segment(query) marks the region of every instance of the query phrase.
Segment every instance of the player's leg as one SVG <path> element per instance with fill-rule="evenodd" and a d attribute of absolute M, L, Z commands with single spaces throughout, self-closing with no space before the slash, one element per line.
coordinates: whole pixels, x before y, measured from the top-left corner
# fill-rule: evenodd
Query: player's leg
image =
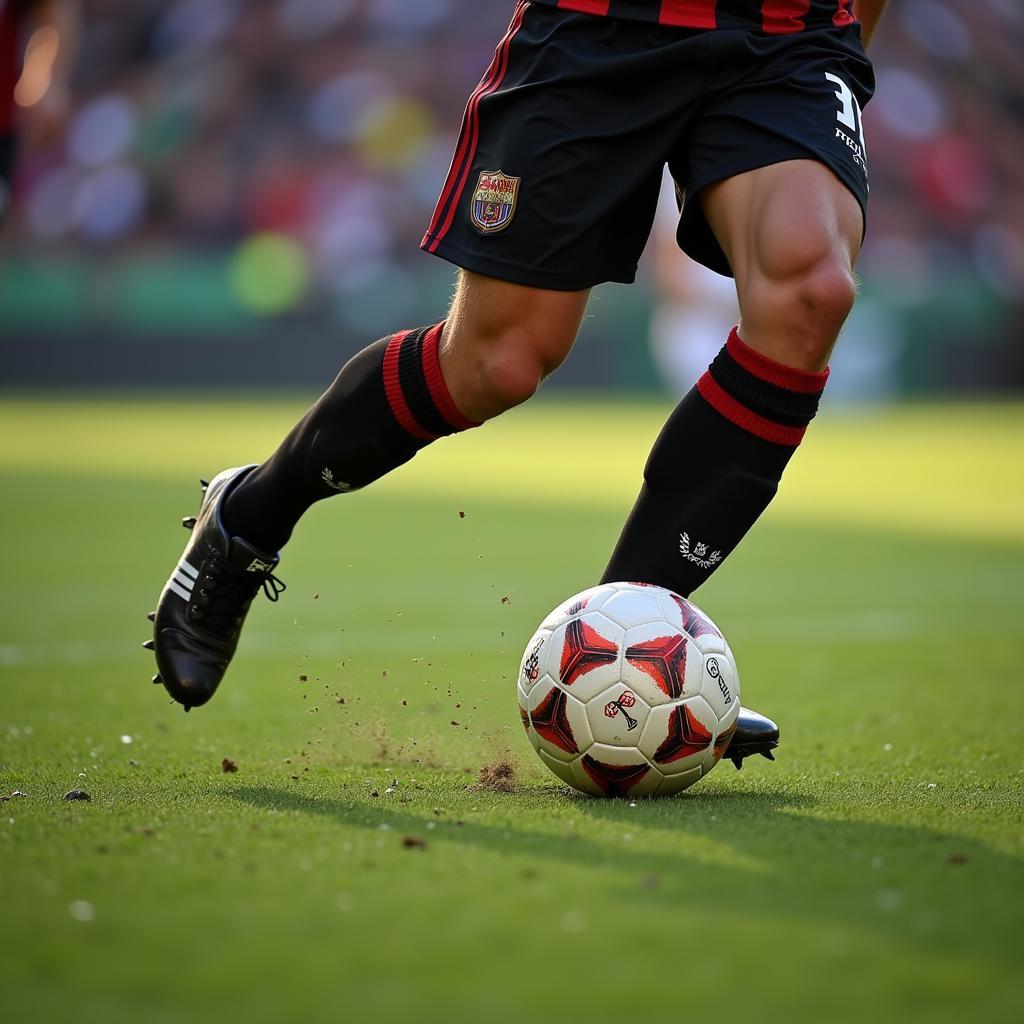
<path fill-rule="evenodd" d="M 828 357 L 856 295 L 853 268 L 864 228 L 859 202 L 826 166 L 812 161 L 793 161 L 753 170 L 706 189 L 702 197 L 706 217 L 735 270 L 742 322 L 703 377 L 672 414 L 653 449 L 645 470 L 645 484 L 605 574 L 605 580 L 634 579 L 658 583 L 686 596 L 701 585 L 737 545 L 775 495 L 781 476 L 815 414 L 826 382 Z"/>
<path fill-rule="evenodd" d="M 701 263 L 735 278 L 742 320 L 708 370 L 669 419 L 648 460 L 643 488 L 606 573 L 606 579 L 650 579 L 688 595 L 705 581 L 736 546 L 774 496 L 782 473 L 815 414 L 826 382 L 828 357 L 856 295 L 853 268 L 862 240 L 868 195 L 867 161 L 860 112 L 873 93 L 873 72 L 854 27 L 770 37 L 728 32 L 710 34 L 707 41 L 715 71 L 705 106 L 670 160 L 670 169 L 687 194 L 677 237 L 682 248 Z"/>
<path fill-rule="evenodd" d="M 862 239 L 863 217 L 857 200 L 826 166 L 806 160 L 775 165 L 736 176 L 706 190 L 702 197 L 705 215 L 736 273 L 741 322 L 698 385 L 680 403 L 657 440 L 645 469 L 645 482 L 603 579 L 656 582 L 686 596 L 703 583 L 741 540 L 774 497 L 784 469 L 816 412 L 828 372 L 823 370 L 856 294 L 852 268 Z M 773 721 L 743 708 L 727 755 L 740 768 L 744 757 L 759 753 L 770 758 L 780 733 Z"/>
<path fill-rule="evenodd" d="M 155 639 L 145 645 L 156 650 L 159 682 L 186 708 L 202 705 L 212 697 L 232 657 L 251 601 L 260 588 L 274 601 L 283 587 L 273 575 L 279 552 L 302 514 L 318 500 L 365 486 L 406 462 L 435 439 L 475 426 L 528 399 L 571 350 L 589 293 L 545 291 L 462 272 L 448 320 L 428 328 L 400 332 L 370 345 L 347 363 L 329 389 L 298 423 L 264 464 L 224 471 L 207 486 L 199 514 L 184 521 L 194 533 L 161 596 L 155 614 Z"/>
<path fill-rule="evenodd" d="M 446 320 L 427 328 L 397 333 L 374 343 L 350 360 L 330 387 L 265 463 L 249 472 L 226 498 L 222 517 L 228 530 L 267 552 L 277 552 L 287 542 L 295 525 L 313 503 L 333 495 L 362 488 L 404 463 L 432 441 L 478 425 L 529 399 L 545 377 L 561 364 L 573 344 L 587 300 L 588 291 L 563 292 L 532 288 L 461 270 L 455 297 Z"/>
<path fill-rule="evenodd" d="M 864 231 L 864 218 L 859 202 L 830 169 L 817 161 L 801 160 L 778 164 L 739 175 L 703 190 L 702 209 L 734 271 L 741 316 L 738 332 L 745 344 L 768 359 L 803 372 L 820 373 L 825 369 L 840 330 L 853 305 L 856 294 L 855 265 Z"/>
<path fill-rule="evenodd" d="M 190 543 L 159 600 L 154 642 L 161 680 L 174 697 L 189 707 L 208 701 L 226 670 L 252 597 L 261 584 L 275 598 L 277 552 L 304 511 L 316 500 L 367 485 L 406 461 L 432 440 L 473 426 L 526 399 L 570 350 L 591 286 L 604 281 L 631 281 L 653 217 L 660 179 L 681 100 L 660 88 L 664 69 L 678 66 L 681 57 L 669 46 L 659 53 L 662 66 L 651 67 L 650 30 L 639 23 L 617 23 L 520 1 L 492 63 L 468 105 L 452 165 L 421 247 L 465 269 L 447 322 L 383 338 L 357 355 L 266 464 L 224 472 L 208 488 Z M 634 98 L 647 80 L 653 100 L 639 112 Z"/>

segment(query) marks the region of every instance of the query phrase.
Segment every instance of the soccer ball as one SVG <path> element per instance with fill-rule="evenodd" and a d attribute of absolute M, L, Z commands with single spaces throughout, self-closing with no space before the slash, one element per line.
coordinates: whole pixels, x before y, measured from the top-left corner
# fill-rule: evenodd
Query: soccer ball
<path fill-rule="evenodd" d="M 739 678 L 733 655 L 720 629 L 692 603 L 664 588 L 632 583 L 610 583 L 586 590 L 559 605 L 541 624 L 524 652 L 517 685 L 521 719 L 530 741 L 545 765 L 560 779 L 579 790 L 599 796 L 662 796 L 682 792 L 711 770 L 724 754 L 735 729 L 740 707 Z"/>

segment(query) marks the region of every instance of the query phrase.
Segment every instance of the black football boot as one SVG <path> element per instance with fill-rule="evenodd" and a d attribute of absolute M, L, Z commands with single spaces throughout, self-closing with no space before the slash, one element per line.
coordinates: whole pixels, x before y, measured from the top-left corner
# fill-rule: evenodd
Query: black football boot
<path fill-rule="evenodd" d="M 745 758 L 757 754 L 774 761 L 773 750 L 779 745 L 780 735 L 778 726 L 768 718 L 741 706 L 734 733 L 724 756 L 732 760 L 738 770 L 742 768 L 742 763 Z"/>
<path fill-rule="evenodd" d="M 152 682 L 163 684 L 170 696 L 187 710 L 203 705 L 213 696 L 235 652 L 243 623 L 255 595 L 261 588 L 271 601 L 277 601 L 286 586 L 272 574 L 280 558 L 258 550 L 241 538 L 229 535 L 221 518 L 224 497 L 254 466 L 227 469 L 203 486 L 203 496 L 198 515 L 181 521 L 193 534 L 160 596 L 156 610 L 148 616 L 154 623 L 154 638 L 143 643 L 147 649 L 155 650 L 158 672 Z"/>

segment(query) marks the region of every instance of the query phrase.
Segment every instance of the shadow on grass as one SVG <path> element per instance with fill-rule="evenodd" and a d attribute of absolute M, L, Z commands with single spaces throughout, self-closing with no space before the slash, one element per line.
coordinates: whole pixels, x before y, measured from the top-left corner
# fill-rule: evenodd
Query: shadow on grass
<path fill-rule="evenodd" d="M 813 813 L 819 802 L 806 794 L 789 792 L 721 793 L 659 801 L 600 800 L 566 797 L 553 787 L 525 789 L 498 797 L 480 793 L 480 803 L 494 798 L 494 811 L 521 816 L 523 824 L 460 822 L 358 799 L 306 796 L 268 786 L 244 786 L 224 791 L 229 798 L 266 810 L 322 816 L 344 826 L 377 830 L 385 820 L 394 832 L 430 837 L 431 844 L 455 843 L 500 855 L 522 857 L 538 875 L 554 867 L 607 871 L 601 891 L 627 900 L 632 910 L 645 905 L 670 906 L 750 918 L 754 924 L 805 923 L 840 929 L 862 929 L 926 949 L 1010 962 L 1021 940 L 1021 922 L 1008 892 L 1020 891 L 1024 868 L 1019 860 L 1002 855 L 978 841 L 923 828 L 847 820 L 827 820 Z M 545 832 L 529 826 L 552 800 L 565 799 L 574 813 L 567 819 L 559 808 L 556 828 Z"/>

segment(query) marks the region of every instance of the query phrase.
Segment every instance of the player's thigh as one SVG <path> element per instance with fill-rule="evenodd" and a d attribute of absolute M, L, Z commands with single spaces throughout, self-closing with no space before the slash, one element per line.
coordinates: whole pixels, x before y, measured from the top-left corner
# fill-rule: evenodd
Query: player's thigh
<path fill-rule="evenodd" d="M 531 287 L 461 269 L 445 331 L 442 356 L 449 362 L 474 361 L 498 351 L 533 361 L 544 376 L 557 368 L 569 354 L 584 314 L 590 289 L 567 291 Z"/>
<path fill-rule="evenodd" d="M 856 297 L 856 283 L 853 270 L 863 236 L 863 216 L 859 202 L 826 166 L 814 161 L 801 160 L 776 164 L 729 178 L 704 190 L 701 199 L 704 215 L 733 269 L 739 303 L 741 335 L 747 344 L 777 362 L 815 372 L 823 370 Z"/>
<path fill-rule="evenodd" d="M 742 280 L 749 277 L 767 242 L 782 257 L 787 244 L 795 260 L 810 247 L 863 231 L 869 192 L 867 155 L 860 113 L 874 91 L 873 71 L 854 28 L 778 37 L 757 36 L 750 33 L 717 33 L 710 41 L 719 71 L 706 104 L 671 159 L 670 168 L 687 195 L 678 232 L 680 247 L 699 262 Z"/>
<path fill-rule="evenodd" d="M 859 201 L 826 165 L 813 160 L 793 160 L 753 170 L 711 185 L 702 191 L 700 199 L 704 214 L 735 275 L 742 310 L 753 289 L 796 280 L 828 267 L 851 270 L 858 256 L 864 232 L 864 216 Z"/>

